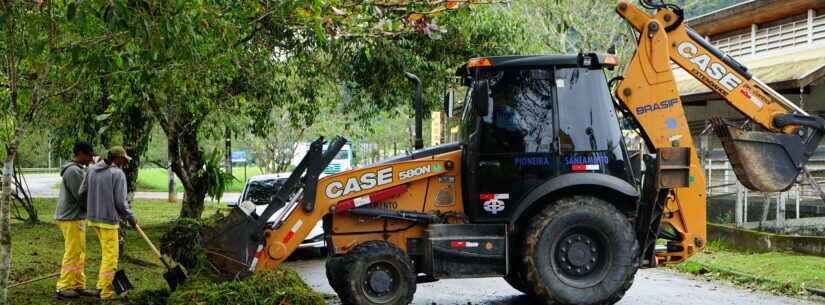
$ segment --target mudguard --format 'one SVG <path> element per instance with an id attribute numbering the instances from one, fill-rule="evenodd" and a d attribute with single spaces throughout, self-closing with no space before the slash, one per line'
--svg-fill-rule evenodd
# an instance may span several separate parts
<path id="1" fill-rule="evenodd" d="M 539 200 L 547 195 L 562 189 L 574 186 L 595 186 L 604 187 L 633 198 L 639 198 L 639 193 L 636 187 L 626 181 L 616 177 L 604 174 L 596 173 L 569 173 L 557 177 L 545 182 L 534 189 L 524 196 L 519 202 L 521 203 L 511 216 L 509 223 L 513 224 L 517 222 L 523 212 Z"/>

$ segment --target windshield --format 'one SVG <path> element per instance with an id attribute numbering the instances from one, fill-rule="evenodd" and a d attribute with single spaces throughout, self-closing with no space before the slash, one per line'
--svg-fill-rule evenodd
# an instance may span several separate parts
<path id="1" fill-rule="evenodd" d="M 556 72 L 556 83 L 558 91 L 558 99 L 561 112 L 559 117 L 560 125 L 561 152 L 580 152 L 603 151 L 618 155 L 620 154 L 621 135 L 618 123 L 618 119 L 615 113 L 603 71 L 602 70 L 578 69 L 561 69 Z"/>
<path id="2" fill-rule="evenodd" d="M 337 160 L 344 160 L 349 159 L 349 151 L 347 150 L 341 150 L 336 156 L 334 159 Z"/>
<path id="3" fill-rule="evenodd" d="M 279 178 L 275 179 L 261 180 L 249 181 L 244 194 L 243 201 L 250 201 L 256 204 L 266 204 L 270 203 L 271 197 L 276 194 L 279 189 L 286 180 L 285 178 Z"/>

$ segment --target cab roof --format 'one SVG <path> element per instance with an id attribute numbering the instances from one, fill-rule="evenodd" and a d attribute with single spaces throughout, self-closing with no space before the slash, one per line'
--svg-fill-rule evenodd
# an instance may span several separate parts
<path id="1" fill-rule="evenodd" d="M 616 56 L 607 54 L 587 53 L 579 54 L 547 55 L 500 56 L 474 58 L 460 67 L 456 72 L 456 76 L 468 77 L 478 70 L 520 69 L 529 69 L 553 67 L 561 67 L 565 68 L 576 67 L 605 68 L 611 69 L 618 64 L 618 60 Z"/>

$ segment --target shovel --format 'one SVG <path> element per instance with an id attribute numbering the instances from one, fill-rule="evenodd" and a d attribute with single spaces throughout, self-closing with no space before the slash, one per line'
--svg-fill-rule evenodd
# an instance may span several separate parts
<path id="1" fill-rule="evenodd" d="M 170 291 L 174 291 L 179 284 L 184 282 L 187 278 L 186 272 L 180 264 L 176 264 L 174 268 L 165 260 L 163 256 L 154 245 L 148 237 L 139 226 L 135 224 L 135 228 L 137 231 L 150 247 L 167 269 L 167 271 L 162 275 L 167 282 L 170 288 Z"/>
<path id="2" fill-rule="evenodd" d="M 116 295 L 120 296 L 129 291 L 133 288 L 133 286 L 127 277 L 124 270 L 119 270 L 115 273 L 112 284 L 115 291 Z"/>

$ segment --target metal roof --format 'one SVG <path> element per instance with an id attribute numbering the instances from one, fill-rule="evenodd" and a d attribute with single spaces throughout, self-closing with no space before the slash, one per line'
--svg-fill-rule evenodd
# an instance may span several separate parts
<path id="1" fill-rule="evenodd" d="M 761 24 L 789 17 L 795 15 L 804 13 L 809 9 L 825 8 L 825 1 L 819 0 L 752 0 L 743 2 L 686 20 L 686 24 L 691 27 L 698 33 L 704 36 L 710 36 L 749 27 L 753 24 Z"/>
<path id="2" fill-rule="evenodd" d="M 825 76 L 825 45 L 819 47 L 795 51 L 769 57 L 740 60 L 754 76 L 777 90 L 805 87 Z M 678 89 L 683 100 L 687 102 L 714 99 L 720 98 L 709 89 L 683 70 L 678 70 L 675 74 Z"/>

